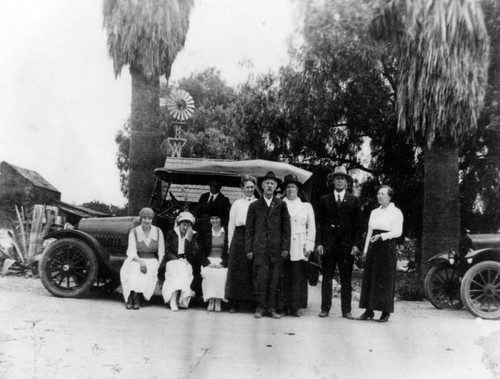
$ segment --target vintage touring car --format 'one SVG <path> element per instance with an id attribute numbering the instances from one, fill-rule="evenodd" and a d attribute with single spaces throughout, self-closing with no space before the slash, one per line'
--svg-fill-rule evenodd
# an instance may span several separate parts
<path id="1" fill-rule="evenodd" d="M 126 257 L 129 230 L 139 225 L 139 217 L 135 216 L 114 217 L 82 219 L 74 229 L 61 229 L 45 237 L 53 241 L 45 248 L 40 263 L 40 277 L 44 286 L 51 294 L 61 297 L 77 297 L 85 295 L 89 290 L 96 286 L 104 288 L 109 291 L 114 290 L 119 284 L 119 271 Z M 224 186 L 223 191 L 233 192 L 234 196 L 241 196 L 239 189 L 241 175 L 250 174 L 256 177 L 263 177 L 268 171 L 272 171 L 281 178 L 288 174 L 295 174 L 303 185 L 304 197 L 309 200 L 311 189 L 311 179 L 312 173 L 289 164 L 262 160 L 232 161 L 195 160 L 180 166 L 169 166 L 167 159 L 166 167 L 154 169 L 157 181 L 149 204 L 155 212 L 154 224 L 162 229 L 165 233 L 172 228 L 177 213 L 187 208 L 191 210 L 200 195 L 194 190 L 201 185 L 207 185 L 211 179 L 217 179 Z M 176 185 L 178 195 L 175 197 L 173 189 Z M 208 187 L 204 187 L 202 191 L 207 192 Z"/>

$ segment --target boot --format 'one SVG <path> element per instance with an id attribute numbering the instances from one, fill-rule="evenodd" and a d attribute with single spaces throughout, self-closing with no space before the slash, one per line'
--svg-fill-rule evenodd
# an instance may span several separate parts
<path id="1" fill-rule="evenodd" d="M 390 314 L 389 312 L 382 312 L 380 319 L 377 321 L 382 322 L 387 322 L 389 320 Z"/>
<path id="2" fill-rule="evenodd" d="M 126 309 L 130 310 L 131 308 L 132 310 L 133 303 L 135 292 L 133 291 L 132 290 L 129 294 L 126 304 Z"/>
<path id="3" fill-rule="evenodd" d="M 142 293 L 135 293 L 135 297 L 134 297 L 132 309 L 136 310 L 140 309 L 141 300 L 142 296 Z"/>
<path id="4" fill-rule="evenodd" d="M 364 320 L 369 320 L 373 319 L 374 315 L 374 312 L 372 310 L 368 310 L 368 308 L 361 316 L 357 318 L 357 320 L 361 320 L 366 321 Z"/>

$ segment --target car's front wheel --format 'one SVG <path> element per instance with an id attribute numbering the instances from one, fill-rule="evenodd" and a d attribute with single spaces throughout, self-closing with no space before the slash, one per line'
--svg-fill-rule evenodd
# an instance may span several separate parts
<path id="1" fill-rule="evenodd" d="M 93 251 L 85 242 L 72 238 L 63 238 L 49 245 L 43 255 L 40 264 L 40 278 L 45 288 L 54 295 L 60 297 L 78 297 L 84 295 L 92 287 L 97 275 L 98 267 L 98 263 Z"/>
<path id="2" fill-rule="evenodd" d="M 460 273 L 455 266 L 446 261 L 442 261 L 432 266 L 425 278 L 424 286 L 427 299 L 438 309 L 460 309 L 463 305 L 460 296 Z"/>
<path id="3" fill-rule="evenodd" d="M 474 315 L 486 319 L 500 319 L 500 263 L 493 261 L 484 261 L 472 266 L 465 274 L 461 284 L 461 296 L 464 303 L 469 312 Z"/>

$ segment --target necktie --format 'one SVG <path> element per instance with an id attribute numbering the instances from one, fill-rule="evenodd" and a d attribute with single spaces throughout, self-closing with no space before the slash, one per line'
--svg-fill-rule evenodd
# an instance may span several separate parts
<path id="1" fill-rule="evenodd" d="M 213 195 L 210 195 L 208 203 L 209 208 L 212 204 L 213 202 Z"/>
<path id="2" fill-rule="evenodd" d="M 341 202 L 341 198 L 339 193 L 337 196 L 337 205 L 340 206 Z"/>

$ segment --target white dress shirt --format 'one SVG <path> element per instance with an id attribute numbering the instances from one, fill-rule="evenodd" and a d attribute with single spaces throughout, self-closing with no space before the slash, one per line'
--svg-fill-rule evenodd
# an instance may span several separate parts
<path id="1" fill-rule="evenodd" d="M 231 242 L 234 235 L 235 228 L 241 226 L 245 226 L 249 205 L 257 199 L 253 196 L 251 197 L 244 197 L 235 201 L 232 205 L 230 210 L 228 228 L 228 239 L 229 247 Z"/>

